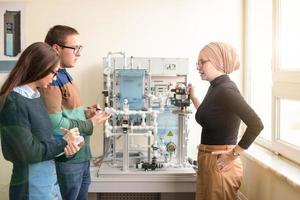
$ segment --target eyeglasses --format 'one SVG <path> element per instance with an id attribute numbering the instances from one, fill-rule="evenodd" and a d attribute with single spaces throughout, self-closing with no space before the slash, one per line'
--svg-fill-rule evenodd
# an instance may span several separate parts
<path id="1" fill-rule="evenodd" d="M 58 72 L 56 71 L 51 71 L 52 75 L 53 73 L 53 78 L 56 77 Z"/>
<path id="2" fill-rule="evenodd" d="M 198 60 L 198 62 L 196 62 L 196 66 L 200 68 L 202 68 L 204 64 L 210 61 L 211 60 L 200 60 L 202 59 Z"/>
<path id="3" fill-rule="evenodd" d="M 73 49 L 73 54 L 75 55 L 79 54 L 82 50 L 83 46 L 79 45 L 79 46 L 72 47 L 63 45 L 61 44 L 57 44 L 61 47 L 64 48 Z"/>

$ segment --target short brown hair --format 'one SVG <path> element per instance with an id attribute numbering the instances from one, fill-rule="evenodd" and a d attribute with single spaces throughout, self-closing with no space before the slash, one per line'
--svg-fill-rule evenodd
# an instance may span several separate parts
<path id="1" fill-rule="evenodd" d="M 71 27 L 63 25 L 55 25 L 54 27 L 50 28 L 46 36 L 45 41 L 45 42 L 51 46 L 55 44 L 59 44 L 64 45 L 65 43 L 66 37 L 70 35 L 77 35 L 79 34 L 77 30 Z"/>
<path id="2" fill-rule="evenodd" d="M 27 47 L 22 53 L 15 66 L 10 73 L 8 77 L 2 86 L 0 91 L 0 95 L 6 95 L 16 87 L 19 86 L 34 82 L 43 78 L 50 74 L 55 68 L 60 59 L 58 54 L 53 50 L 51 46 L 43 42 L 36 42 Z"/>

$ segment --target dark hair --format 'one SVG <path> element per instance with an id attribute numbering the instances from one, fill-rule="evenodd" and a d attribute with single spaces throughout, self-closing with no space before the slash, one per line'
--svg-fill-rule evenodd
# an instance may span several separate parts
<path id="1" fill-rule="evenodd" d="M 2 86 L 0 92 L 0 96 L 6 95 L 16 87 L 30 83 L 41 79 L 45 77 L 51 73 L 55 68 L 60 59 L 58 54 L 53 50 L 51 46 L 45 43 L 41 42 L 36 42 L 27 47 L 21 55 L 17 62 L 15 66 L 10 73 L 8 77 Z"/>
<path id="2" fill-rule="evenodd" d="M 53 27 L 48 31 L 48 32 L 45 39 L 45 42 L 50 45 L 59 44 L 64 45 L 65 43 L 66 37 L 70 35 L 77 35 L 79 34 L 77 30 L 71 27 L 62 25 L 57 25 Z"/>

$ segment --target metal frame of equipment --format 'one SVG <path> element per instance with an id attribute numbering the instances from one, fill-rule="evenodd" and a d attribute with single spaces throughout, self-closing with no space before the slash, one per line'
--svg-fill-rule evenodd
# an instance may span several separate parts
<path id="1" fill-rule="evenodd" d="M 187 108 L 190 104 L 190 98 L 186 90 L 188 67 L 188 59 L 184 58 L 161 58 L 129 57 L 123 52 L 109 52 L 103 60 L 104 66 L 104 89 L 103 93 L 105 97 L 105 111 L 112 113 L 112 117 L 105 123 L 104 156 L 103 161 L 110 163 L 111 167 L 119 168 L 125 172 L 134 168 L 142 168 L 145 170 L 154 170 L 160 168 L 179 168 L 188 166 L 187 157 L 187 143 L 189 131 L 188 132 L 187 122 L 190 112 Z"/>

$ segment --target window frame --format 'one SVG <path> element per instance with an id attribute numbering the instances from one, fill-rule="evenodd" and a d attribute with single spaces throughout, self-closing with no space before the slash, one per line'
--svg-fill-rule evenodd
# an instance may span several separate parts
<path id="1" fill-rule="evenodd" d="M 299 91 L 300 87 L 300 65 L 298 70 L 293 70 L 280 68 L 280 23 L 281 23 L 280 18 L 281 13 L 280 12 L 281 0 L 272 0 L 272 84 L 272 98 L 270 103 L 272 104 L 271 115 L 272 116 L 271 123 L 271 141 L 261 137 L 258 137 L 255 142 L 260 145 L 270 150 L 279 155 L 281 155 L 295 162 L 300 163 L 300 157 L 298 156 L 300 153 L 300 147 L 295 146 L 280 140 L 280 98 L 284 99 L 300 101 L 300 95 Z M 247 33 L 247 31 L 254 27 L 248 28 L 248 16 L 255 13 L 250 10 L 247 0 L 246 2 L 245 8 L 245 20 L 246 28 L 244 29 L 245 43 L 245 66 L 249 66 L 248 56 L 251 52 L 250 45 L 246 42 L 248 42 L 248 38 L 251 32 Z M 244 80 L 247 81 L 245 89 L 249 98 L 253 95 L 250 93 L 251 85 L 251 81 L 249 77 L 251 76 L 251 69 L 246 68 L 246 74 L 248 78 Z"/>

